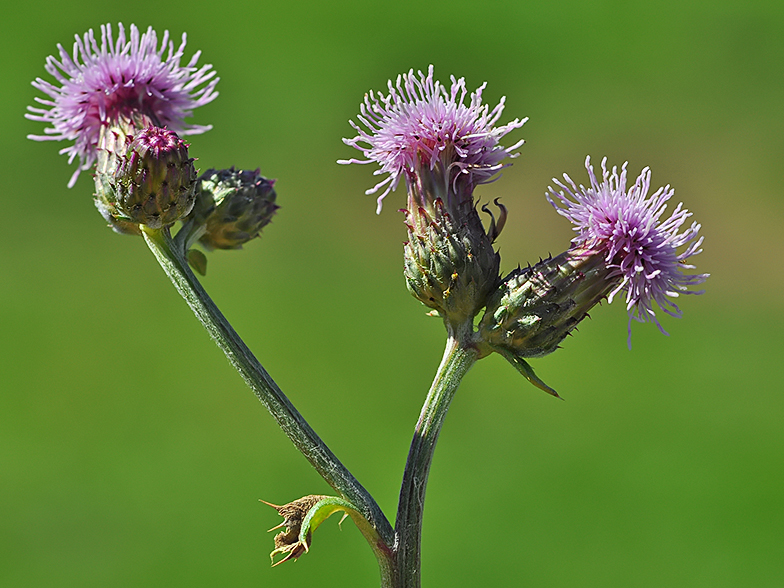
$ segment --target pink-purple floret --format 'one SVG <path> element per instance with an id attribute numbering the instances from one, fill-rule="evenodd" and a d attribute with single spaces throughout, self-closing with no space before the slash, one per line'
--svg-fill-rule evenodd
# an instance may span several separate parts
<path id="1" fill-rule="evenodd" d="M 185 124 L 184 119 L 192 115 L 192 109 L 211 102 L 218 94 L 215 87 L 219 79 L 210 64 L 197 67 L 200 51 L 196 52 L 185 67 L 180 65 L 186 43 L 186 34 L 177 50 L 165 30 L 159 49 L 156 32 L 150 27 L 141 36 L 136 25 L 131 25 L 129 41 L 122 24 L 118 25 L 118 37 L 114 40 L 111 25 L 101 25 L 101 41 L 99 46 L 92 29 L 79 38 L 77 34 L 72 56 L 58 43 L 59 57 L 48 56 L 45 68 L 58 82 L 59 87 L 38 77 L 32 84 L 52 99 L 34 99 L 46 108 L 28 107 L 27 118 L 53 125 L 44 130 L 45 136 L 29 135 L 34 140 L 73 140 L 74 144 L 60 151 L 69 156 L 69 164 L 78 156 L 79 166 L 68 184 L 74 186 L 80 171 L 90 169 L 96 159 L 96 149 L 101 126 L 121 115 L 130 116 L 137 112 L 150 116 L 156 124 L 182 135 L 198 134 L 209 130 L 211 126 Z"/>
<path id="2" fill-rule="evenodd" d="M 631 345 L 631 318 L 643 322 L 652 321 L 666 334 L 656 317 L 653 308 L 653 301 L 667 314 L 680 318 L 682 312 L 670 299 L 683 294 L 702 294 L 688 289 L 704 282 L 710 274 L 684 274 L 682 270 L 695 268 L 687 263 L 688 258 L 701 252 L 702 237 L 698 237 L 700 225 L 693 222 L 682 233 L 678 232 L 691 215 L 680 203 L 666 220 L 661 220 L 666 208 L 666 202 L 675 194 L 668 184 L 649 196 L 651 171 L 646 167 L 627 192 L 627 164 L 623 164 L 620 175 L 614 166 L 611 174 L 606 167 L 606 157 L 602 162 L 602 182 L 598 182 L 588 157 L 586 164 L 590 179 L 590 187 L 578 186 L 564 173 L 566 184 L 554 179 L 560 191 L 549 188 L 548 199 L 558 212 L 573 223 L 578 234 L 572 241 L 576 245 L 592 249 L 603 254 L 609 267 L 614 270 L 612 276 L 621 280 L 608 297 L 610 301 L 621 291 L 626 291 L 626 302 L 629 313 L 629 345 Z"/>
<path id="3" fill-rule="evenodd" d="M 388 95 L 371 91 L 360 106 L 361 113 L 357 118 L 368 130 L 363 129 L 355 122 L 349 121 L 358 135 L 343 142 L 362 152 L 367 159 L 342 160 L 338 163 L 377 163 L 381 166 L 373 175 L 389 175 L 365 193 L 371 194 L 385 188 L 378 200 L 378 212 L 385 196 L 396 188 L 402 177 L 412 177 L 417 166 L 428 166 L 432 170 L 438 163 L 457 171 L 455 178 L 461 177 L 475 185 L 491 181 L 497 172 L 508 165 L 503 163 L 503 159 L 516 157 L 515 149 L 519 148 L 523 140 L 506 149 L 497 142 L 512 130 L 521 127 L 528 119 L 516 119 L 503 126 L 494 127 L 504 109 L 504 98 L 491 110 L 481 102 L 485 83 L 470 95 L 469 103 L 465 104 L 467 93 L 464 78 L 451 77 L 451 86 L 449 90 L 433 78 L 433 65 L 425 76 L 420 70 L 416 76 L 412 70 L 398 77 L 395 83 L 388 81 Z"/>

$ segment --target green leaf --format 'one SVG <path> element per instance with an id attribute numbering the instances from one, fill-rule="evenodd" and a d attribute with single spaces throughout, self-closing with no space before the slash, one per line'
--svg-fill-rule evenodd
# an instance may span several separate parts
<path id="1" fill-rule="evenodd" d="M 187 256 L 189 264 L 199 275 L 204 276 L 206 275 L 207 263 L 207 259 L 204 253 L 197 249 L 192 249 L 188 251 Z"/>
<path id="2" fill-rule="evenodd" d="M 495 350 L 509 361 L 529 382 L 538 388 L 558 398 L 561 398 L 555 390 L 543 382 L 535 373 L 532 367 L 523 359 L 507 351 L 494 348 Z"/>

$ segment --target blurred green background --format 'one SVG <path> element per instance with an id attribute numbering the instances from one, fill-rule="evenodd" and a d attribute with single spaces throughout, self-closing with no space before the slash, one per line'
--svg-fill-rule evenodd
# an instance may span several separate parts
<path id="1" fill-rule="evenodd" d="M 262 237 L 239 252 L 213 252 L 204 285 L 263 363 L 323 438 L 393 517 L 407 448 L 419 408 L 443 350 L 444 328 L 407 294 L 402 276 L 402 191 L 389 196 L 383 215 L 374 215 L 371 167 L 335 165 L 355 152 L 342 144 L 363 94 L 401 72 L 435 65 L 437 77 L 465 76 L 470 90 L 487 80 L 487 102 L 508 96 L 503 121 L 528 115 L 531 120 L 506 143 L 525 137 L 522 154 L 499 182 L 479 188 L 482 199 L 502 197 L 511 217 L 500 241 L 503 271 L 566 248 L 572 229 L 542 197 L 552 177 L 565 172 L 585 183 L 584 157 L 629 163 L 631 177 L 650 164 L 655 187 L 670 183 L 703 227 L 706 252 L 694 259 L 699 271 L 711 273 L 704 296 L 682 298 L 683 320 L 664 318 L 667 338 L 652 325 L 634 324 L 633 351 L 626 349 L 626 318 L 622 304 L 598 307 L 559 353 L 533 363 L 539 375 L 567 399 L 560 402 L 533 388 L 499 357 L 486 358 L 472 369 L 456 397 L 436 452 L 425 515 L 422 575 L 425 586 L 779 587 L 784 585 L 784 388 L 783 335 L 784 3 L 771 2 L 411 2 L 161 2 L 52 4 L 33 0 L 5 9 L 0 40 L 4 74 L 0 107 L 6 180 L 0 290 L 0 586 L 377 586 L 377 566 L 356 528 L 330 520 L 317 531 L 310 555 L 270 570 L 268 556 L 278 515 L 257 499 L 279 503 L 330 489 L 291 446 L 194 319 L 140 239 L 115 235 L 93 209 L 89 173 L 68 191 L 71 169 L 57 152 L 63 145 L 26 140 L 44 127 L 22 117 L 38 92 L 29 85 L 59 41 L 69 47 L 75 34 L 117 20 L 189 35 L 188 56 L 199 48 L 221 76 L 220 97 L 192 119 L 215 129 L 191 140 L 200 167 L 259 167 L 277 182 L 281 210 Z"/>

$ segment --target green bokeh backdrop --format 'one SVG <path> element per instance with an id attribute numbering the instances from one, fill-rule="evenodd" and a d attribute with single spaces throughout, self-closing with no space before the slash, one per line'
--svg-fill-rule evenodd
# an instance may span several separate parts
<path id="1" fill-rule="evenodd" d="M 438 77 L 465 76 L 471 90 L 486 80 L 489 103 L 507 95 L 506 119 L 527 116 L 532 120 L 510 139 L 526 138 L 521 156 L 501 180 L 478 190 L 483 199 L 502 197 L 511 214 L 500 244 L 504 271 L 566 248 L 572 229 L 542 198 L 551 178 L 565 172 L 585 182 L 584 157 L 630 163 L 630 175 L 650 164 L 655 186 L 670 182 L 704 228 L 705 252 L 694 261 L 711 276 L 704 296 L 683 299 L 684 319 L 663 319 L 669 338 L 650 325 L 634 325 L 634 349 L 626 350 L 626 315 L 621 305 L 599 307 L 561 351 L 533 365 L 567 400 L 560 402 L 531 387 L 497 356 L 479 362 L 463 383 L 445 425 L 431 475 L 424 529 L 424 586 L 781 587 L 784 583 L 783 305 L 784 3 L 771 2 L 411 2 L 161 2 L 52 4 L 31 0 L 5 9 L 0 40 L 4 74 L 0 118 L 5 179 L 0 301 L 0 583 L 7 587 L 377 586 L 376 563 L 354 526 L 330 521 L 318 530 L 310 553 L 295 564 L 269 569 L 270 528 L 280 519 L 257 498 L 279 503 L 329 489 L 290 444 L 209 340 L 139 239 L 115 235 L 105 227 L 92 205 L 89 173 L 71 191 L 64 187 L 71 173 L 56 144 L 25 140 L 44 127 L 21 116 L 38 92 L 29 85 L 57 43 L 111 20 L 189 33 L 189 52 L 200 48 L 221 75 L 219 99 L 198 111 L 195 121 L 215 128 L 191 142 L 200 167 L 258 166 L 278 183 L 281 211 L 264 235 L 241 252 L 212 253 L 205 286 L 294 403 L 391 517 L 417 412 L 441 355 L 444 330 L 406 292 L 402 277 L 402 194 L 391 195 L 382 216 L 364 191 L 374 180 L 369 167 L 335 165 L 353 152 L 342 144 L 364 92 L 407 70 L 435 64 Z"/>

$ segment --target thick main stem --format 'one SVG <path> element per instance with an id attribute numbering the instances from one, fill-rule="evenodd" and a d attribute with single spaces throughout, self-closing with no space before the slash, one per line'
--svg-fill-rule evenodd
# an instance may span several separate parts
<path id="1" fill-rule="evenodd" d="M 450 404 L 463 377 L 477 360 L 478 352 L 471 342 L 472 324 L 468 322 L 455 328 L 447 327 L 449 336 L 443 358 L 422 409 L 410 449 L 403 477 L 395 529 L 398 535 L 397 552 L 397 566 L 401 588 L 419 588 L 421 584 L 421 567 L 420 563 L 422 522 L 427 481 L 437 440 Z"/>
<path id="2" fill-rule="evenodd" d="M 152 230 L 143 227 L 144 238 L 160 264 L 175 286 L 215 342 L 224 352 L 232 365 L 240 374 L 259 400 L 267 409 L 293 443 L 331 487 L 356 506 L 361 513 L 375 528 L 388 550 L 394 545 L 394 531 L 375 500 L 330 450 L 300 414 L 255 357 L 219 310 L 200 284 L 172 239 L 168 229 Z M 390 575 L 392 555 L 389 550 L 387 562 L 379 561 L 382 571 L 382 578 Z M 392 579 L 387 579 L 383 585 L 392 586 Z"/>

